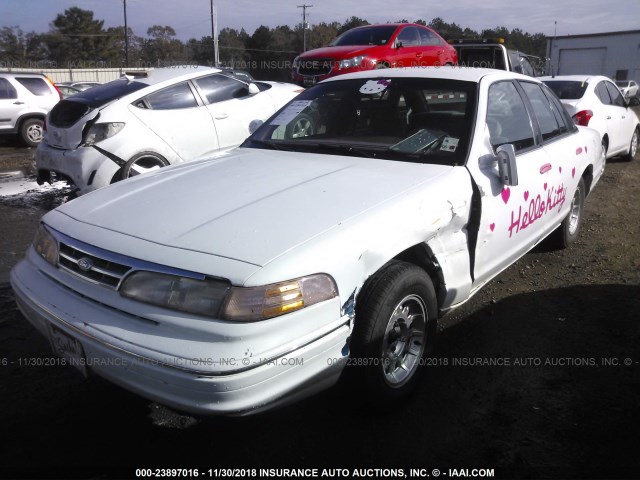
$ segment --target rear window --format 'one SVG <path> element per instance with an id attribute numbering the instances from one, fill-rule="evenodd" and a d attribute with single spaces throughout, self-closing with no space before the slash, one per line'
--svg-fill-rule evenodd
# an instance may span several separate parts
<path id="1" fill-rule="evenodd" d="M 33 95 L 40 96 L 48 95 L 53 94 L 49 86 L 46 81 L 42 78 L 30 77 L 15 77 L 15 80 L 29 90 Z"/>
<path id="2" fill-rule="evenodd" d="M 145 82 L 130 81 L 126 79 L 119 79 L 101 85 L 97 85 L 79 93 L 73 96 L 73 101 L 95 108 L 100 107 L 112 101 L 139 90 L 148 86 Z"/>
<path id="3" fill-rule="evenodd" d="M 582 81 L 545 81 L 544 83 L 552 89 L 559 99 L 570 100 L 582 98 L 588 86 L 588 82 Z"/>

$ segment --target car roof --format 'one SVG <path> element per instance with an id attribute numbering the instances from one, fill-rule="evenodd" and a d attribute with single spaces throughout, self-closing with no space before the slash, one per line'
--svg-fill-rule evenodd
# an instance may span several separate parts
<path id="1" fill-rule="evenodd" d="M 535 81 L 539 79 L 512 72 L 494 69 L 471 68 L 456 66 L 449 66 L 437 67 L 426 67 L 392 68 L 358 72 L 332 77 L 322 82 L 337 81 L 351 79 L 397 78 L 429 78 L 459 80 L 479 83 L 482 78 L 490 76 L 497 80 L 502 79 L 523 79 L 531 81 Z"/>
<path id="2" fill-rule="evenodd" d="M 601 75 L 555 75 L 557 76 L 552 76 L 536 77 L 542 81 L 566 81 L 587 82 L 604 80 L 613 81 L 609 78 Z"/>
<path id="3" fill-rule="evenodd" d="M 158 68 L 147 71 L 144 75 L 139 76 L 133 75 L 133 79 L 138 82 L 144 83 L 148 85 L 152 85 L 182 77 L 186 79 L 199 76 L 208 73 L 216 73 L 221 71 L 220 69 L 211 67 L 191 65 L 175 65 L 177 66 Z"/>

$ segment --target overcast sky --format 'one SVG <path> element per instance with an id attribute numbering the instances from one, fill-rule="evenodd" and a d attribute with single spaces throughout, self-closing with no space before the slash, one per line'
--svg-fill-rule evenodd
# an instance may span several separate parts
<path id="1" fill-rule="evenodd" d="M 421 19 L 428 21 L 436 17 L 479 31 L 498 26 L 521 29 L 530 33 L 543 33 L 549 36 L 554 35 L 554 21 L 557 21 L 557 35 L 564 35 L 640 29 L 640 0 L 537 0 L 527 3 L 514 0 L 457 0 L 447 1 L 407 0 L 400 2 L 389 0 L 370 0 L 366 2 L 342 0 L 214 0 L 219 28 L 243 28 L 251 35 L 258 26 L 294 25 L 301 22 L 302 9 L 296 7 L 304 3 L 314 5 L 307 10 L 309 23 L 337 21 L 343 22 L 351 16 L 358 16 L 372 23 L 406 19 L 410 21 Z M 127 0 L 128 23 L 137 35 L 145 35 L 148 27 L 155 24 L 173 26 L 179 39 L 200 38 L 211 33 L 210 0 Z M 57 14 L 72 6 L 94 11 L 94 18 L 105 20 L 105 27 L 123 25 L 123 0 L 0 0 L 0 26 L 19 26 L 25 31 L 45 32 Z"/>

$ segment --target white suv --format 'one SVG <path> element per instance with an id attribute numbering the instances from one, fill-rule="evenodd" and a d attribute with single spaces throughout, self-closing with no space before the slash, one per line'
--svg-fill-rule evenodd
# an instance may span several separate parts
<path id="1" fill-rule="evenodd" d="M 42 74 L 26 73 L 10 73 L 0 72 L 0 134 L 18 134 L 23 143 L 31 147 L 36 147 L 42 139 L 43 123 L 46 115 L 61 98 L 60 93 L 49 79 Z"/>

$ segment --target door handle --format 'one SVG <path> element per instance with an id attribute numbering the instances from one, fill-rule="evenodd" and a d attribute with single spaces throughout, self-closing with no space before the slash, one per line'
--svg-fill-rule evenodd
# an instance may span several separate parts
<path id="1" fill-rule="evenodd" d="M 19 101 L 16 101 L 12 104 L 17 105 L 22 105 L 26 102 Z"/>
<path id="2" fill-rule="evenodd" d="M 215 117 L 217 119 L 224 119 L 228 117 L 228 114 L 226 113 L 218 113 L 220 114 L 216 114 Z"/>
<path id="3" fill-rule="evenodd" d="M 420 52 L 418 52 L 417 54 L 416 52 L 416 57 L 419 58 L 420 58 L 424 55 Z"/>
<path id="4" fill-rule="evenodd" d="M 551 170 L 552 169 L 552 165 L 548 163 L 541 166 L 539 172 L 540 170 L 540 174 L 544 174 Z"/>

